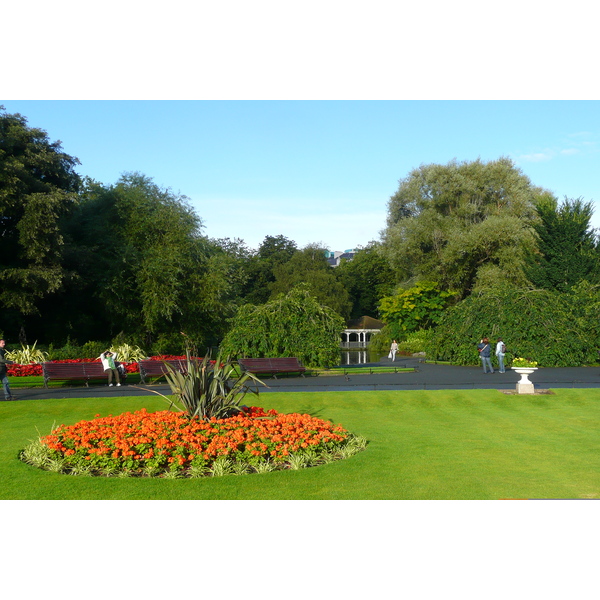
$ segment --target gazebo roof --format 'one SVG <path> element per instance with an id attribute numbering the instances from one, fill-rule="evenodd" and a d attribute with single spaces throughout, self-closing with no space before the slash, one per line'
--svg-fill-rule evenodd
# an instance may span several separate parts
<path id="1" fill-rule="evenodd" d="M 358 319 L 351 320 L 347 322 L 347 329 L 381 329 L 384 327 L 384 323 L 377 319 L 367 316 L 363 316 Z"/>

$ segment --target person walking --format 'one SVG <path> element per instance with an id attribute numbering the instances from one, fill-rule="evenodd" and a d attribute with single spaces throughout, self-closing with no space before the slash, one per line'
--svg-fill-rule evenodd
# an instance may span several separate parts
<path id="1" fill-rule="evenodd" d="M 115 364 L 116 356 L 117 355 L 108 350 L 103 353 L 99 357 L 102 363 L 104 370 L 108 377 L 108 386 L 113 386 L 112 380 L 114 375 L 116 382 L 116 386 L 121 386 L 120 381 L 119 372 Z"/>
<path id="2" fill-rule="evenodd" d="M 490 358 L 491 352 L 489 341 L 490 338 L 484 337 L 478 345 L 478 349 L 480 357 L 482 362 L 483 370 L 484 374 L 487 373 L 486 366 L 489 367 L 490 373 L 494 373 Z"/>
<path id="3" fill-rule="evenodd" d="M 504 357 L 506 352 L 506 347 L 501 337 L 499 337 L 497 341 L 495 354 L 496 354 L 498 361 L 499 369 L 499 373 L 505 373 Z"/>
<path id="4" fill-rule="evenodd" d="M 391 357 L 392 361 L 395 361 L 395 357 L 398 349 L 398 345 L 395 339 L 394 339 L 391 345 L 390 350 L 389 357 L 390 359 Z"/>
<path id="5" fill-rule="evenodd" d="M 0 380 L 2 381 L 5 399 L 7 401 L 15 400 L 11 393 L 10 387 L 7 375 L 7 364 L 13 364 L 13 361 L 7 360 L 6 357 L 7 350 L 5 349 L 6 343 L 5 339 L 0 339 Z"/>

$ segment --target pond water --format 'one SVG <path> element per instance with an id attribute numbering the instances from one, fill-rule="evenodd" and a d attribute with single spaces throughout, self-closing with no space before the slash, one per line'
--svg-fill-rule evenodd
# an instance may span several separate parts
<path id="1" fill-rule="evenodd" d="M 372 363 L 379 362 L 382 358 L 387 356 L 387 353 L 377 353 L 366 350 L 341 350 L 340 365 L 350 365 Z"/>

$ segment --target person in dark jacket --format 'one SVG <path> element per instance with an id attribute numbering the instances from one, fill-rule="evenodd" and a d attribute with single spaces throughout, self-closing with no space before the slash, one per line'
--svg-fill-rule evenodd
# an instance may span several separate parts
<path id="1" fill-rule="evenodd" d="M 491 354 L 491 350 L 489 340 L 490 338 L 484 337 L 478 345 L 478 349 L 480 357 L 482 362 L 483 370 L 484 374 L 487 373 L 486 366 L 490 368 L 489 369 L 490 373 L 494 373 L 490 358 Z"/>
<path id="2" fill-rule="evenodd" d="M 0 339 L 0 379 L 3 385 L 5 400 L 8 401 L 13 400 L 14 398 L 11 393 L 9 382 L 7 376 L 7 364 L 13 364 L 13 361 L 7 360 L 6 357 L 6 348 L 5 350 L 6 342 L 4 339 Z"/>

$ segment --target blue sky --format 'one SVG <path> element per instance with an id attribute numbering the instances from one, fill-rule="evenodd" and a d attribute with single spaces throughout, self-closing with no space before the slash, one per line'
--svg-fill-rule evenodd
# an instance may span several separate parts
<path id="1" fill-rule="evenodd" d="M 600 202 L 600 103 L 596 101 L 207 101 L 112 101 L 0 100 L 9 112 L 19 112 L 27 117 L 29 125 L 47 130 L 51 140 L 61 140 L 65 152 L 80 159 L 79 173 L 107 184 L 115 183 L 123 172 L 138 171 L 150 176 L 159 185 L 187 196 L 205 224 L 204 233 L 211 237 L 241 238 L 253 249 L 268 235 L 284 235 L 302 246 L 318 241 L 333 250 L 344 250 L 376 240 L 385 223 L 388 198 L 397 190 L 399 180 L 422 164 L 481 159 L 489 160 L 508 155 L 534 183 L 558 195 Z M 600 228 L 600 204 L 592 225 Z"/>

